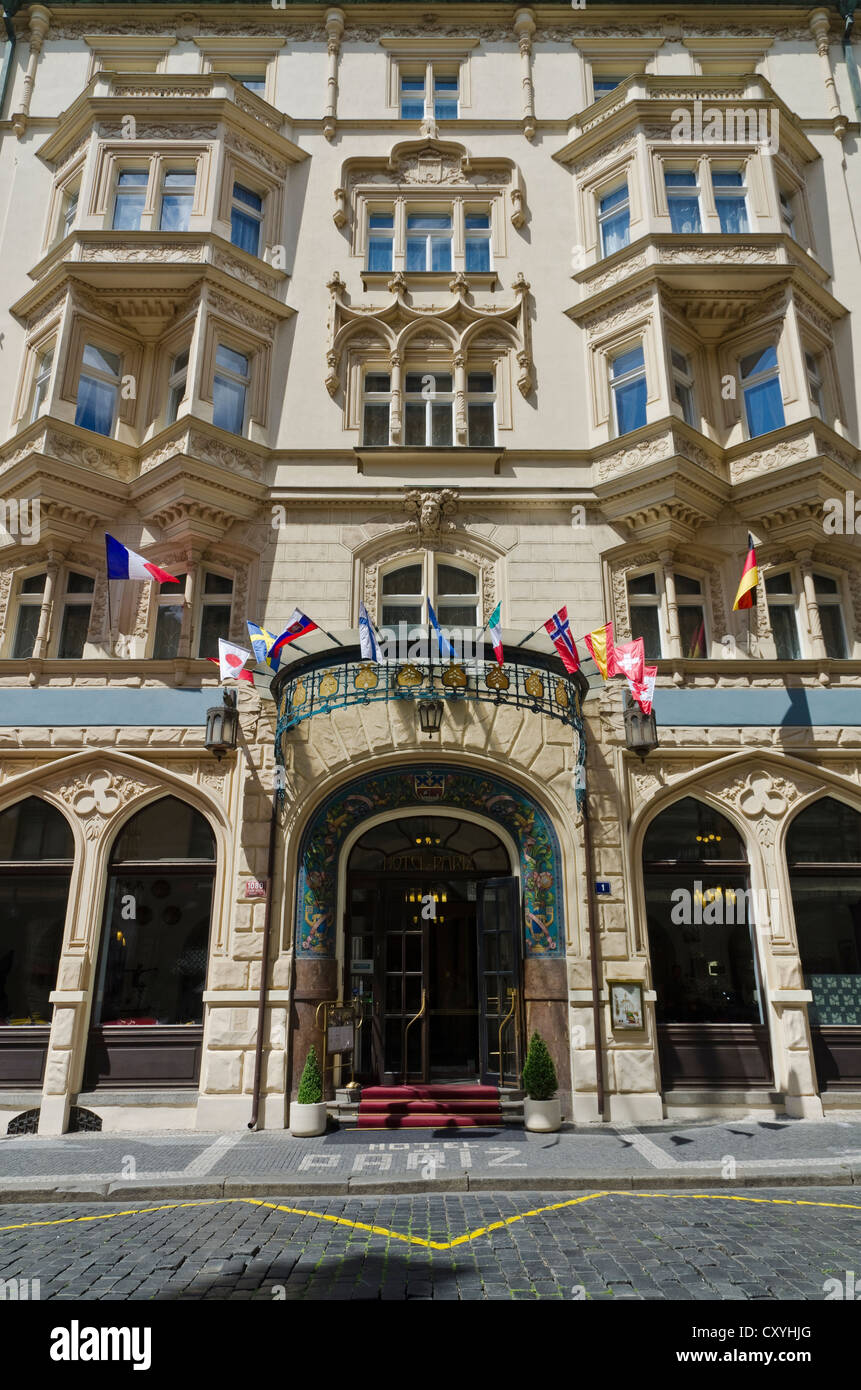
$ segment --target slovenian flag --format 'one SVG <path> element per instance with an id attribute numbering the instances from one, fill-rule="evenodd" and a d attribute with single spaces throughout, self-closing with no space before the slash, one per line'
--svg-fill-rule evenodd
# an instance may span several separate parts
<path id="1" fill-rule="evenodd" d="M 284 647 L 313 630 L 317 630 L 317 625 L 312 621 L 297 608 L 292 614 L 284 631 L 275 641 L 270 650 L 270 658 L 276 657 Z"/>
<path id="2" fill-rule="evenodd" d="M 501 604 L 499 602 L 488 620 L 487 626 L 492 640 L 494 653 L 497 661 L 500 665 L 503 663 L 504 655 L 502 642 L 501 625 Z"/>
<path id="3" fill-rule="evenodd" d="M 247 620 L 247 629 L 256 661 L 261 665 L 268 665 L 273 672 L 277 672 L 280 664 L 280 658 L 277 654 L 273 659 L 271 652 L 276 640 L 275 635 L 257 624 Z"/>
<path id="4" fill-rule="evenodd" d="M 437 637 L 440 656 L 449 656 L 450 659 L 455 659 L 456 654 L 452 645 L 442 632 L 437 616 L 428 598 L 428 610 L 430 622 L 436 633 Z"/>
<path id="5" fill-rule="evenodd" d="M 106 534 L 107 580 L 154 580 L 159 583 L 179 583 L 177 579 L 153 563 L 146 561 L 144 557 L 128 548 L 111 536 Z"/>
<path id="6" fill-rule="evenodd" d="M 360 601 L 359 606 L 359 630 L 361 655 L 363 659 L 378 663 L 381 659 L 381 649 L 378 642 L 364 602 Z"/>
<path id="7" fill-rule="evenodd" d="M 758 582 L 758 570 L 756 554 L 753 538 L 749 532 L 748 539 L 748 550 L 739 586 L 733 607 L 733 611 L 744 609 L 751 609 L 756 604 L 756 590 Z"/>

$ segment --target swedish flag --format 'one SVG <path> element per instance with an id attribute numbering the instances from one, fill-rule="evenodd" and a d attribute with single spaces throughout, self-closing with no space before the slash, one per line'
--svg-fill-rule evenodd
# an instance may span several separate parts
<path id="1" fill-rule="evenodd" d="M 280 652 L 276 653 L 271 659 L 269 654 L 276 640 L 276 636 L 247 619 L 247 627 L 255 658 L 260 665 L 269 665 L 273 672 L 277 672 L 280 665 Z"/>

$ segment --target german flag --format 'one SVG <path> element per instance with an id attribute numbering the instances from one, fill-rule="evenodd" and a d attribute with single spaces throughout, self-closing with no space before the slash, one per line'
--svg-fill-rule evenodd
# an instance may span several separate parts
<path id="1" fill-rule="evenodd" d="M 732 611 L 743 609 L 751 609 L 756 604 L 756 591 L 758 580 L 758 571 L 756 555 L 753 538 L 749 532 L 748 541 L 748 551 Z"/>

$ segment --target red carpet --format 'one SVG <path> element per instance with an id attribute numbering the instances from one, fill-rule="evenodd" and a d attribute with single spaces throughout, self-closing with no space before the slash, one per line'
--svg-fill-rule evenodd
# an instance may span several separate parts
<path id="1" fill-rule="evenodd" d="M 397 1087 L 363 1087 L 358 1116 L 358 1129 L 441 1128 L 494 1128 L 503 1124 L 498 1089 L 490 1086 L 468 1085 L 408 1085 Z"/>

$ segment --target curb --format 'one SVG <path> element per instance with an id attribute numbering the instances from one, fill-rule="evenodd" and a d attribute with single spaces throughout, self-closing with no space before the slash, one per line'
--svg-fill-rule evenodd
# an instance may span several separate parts
<path id="1" fill-rule="evenodd" d="M 329 1180 L 321 1173 L 301 1177 L 230 1178 L 205 1180 L 166 1178 L 142 1182 L 104 1181 L 77 1181 L 73 1178 L 5 1179 L 0 1194 L 0 1205 L 87 1204 L 119 1204 L 148 1201 L 184 1201 L 249 1197 L 265 1200 L 281 1197 L 386 1195 L 393 1196 L 456 1192 L 588 1192 L 603 1190 L 642 1192 L 674 1190 L 701 1193 L 717 1189 L 861 1186 L 861 1169 L 845 1167 L 824 1167 L 792 1172 L 783 1167 L 730 1178 L 668 1171 L 664 1175 L 546 1174 L 517 1175 L 468 1173 L 425 1179 L 414 1176 L 392 1175 Z"/>

